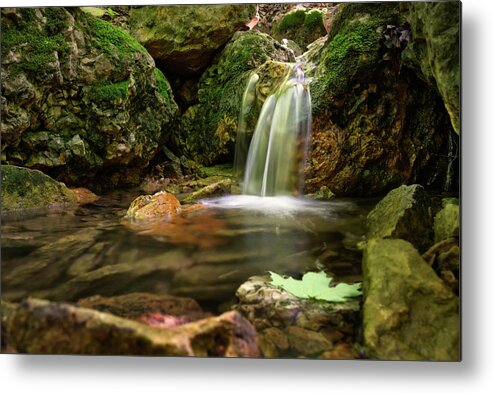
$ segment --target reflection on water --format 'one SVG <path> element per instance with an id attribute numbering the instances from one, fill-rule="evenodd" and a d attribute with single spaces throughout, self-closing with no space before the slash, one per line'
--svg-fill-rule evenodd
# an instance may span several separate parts
<path id="1" fill-rule="evenodd" d="M 136 195 L 119 193 L 105 196 L 94 204 L 85 206 L 70 214 L 39 217 L 2 223 L 2 297 L 7 300 L 18 300 L 27 296 L 70 301 L 96 294 L 107 296 L 140 291 L 193 297 L 204 305 L 214 306 L 232 300 L 237 287 L 252 275 L 265 274 L 270 270 L 283 274 L 299 275 L 309 270 L 323 269 L 340 279 L 355 281 L 361 279 L 361 256 L 356 246 L 364 232 L 364 217 L 373 205 L 372 201 L 353 200 L 328 202 L 316 202 L 284 197 L 261 198 L 252 196 L 226 197 L 205 201 L 203 208 L 189 211 L 169 221 L 156 221 L 143 224 L 123 219 L 127 207 Z"/>

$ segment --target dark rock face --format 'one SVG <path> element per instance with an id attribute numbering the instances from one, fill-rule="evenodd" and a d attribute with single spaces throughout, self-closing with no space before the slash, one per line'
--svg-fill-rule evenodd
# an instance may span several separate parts
<path id="1" fill-rule="evenodd" d="M 460 323 L 458 299 L 421 257 L 416 249 L 408 242 L 398 239 L 374 239 L 368 241 L 363 258 L 364 281 L 363 332 L 365 345 L 369 351 L 369 355 L 378 359 L 393 360 L 431 360 L 456 361 L 460 359 Z"/>
<path id="2" fill-rule="evenodd" d="M 228 42 L 236 31 L 240 30 L 254 15 L 256 9 L 253 5 L 203 5 L 181 6 L 148 6 L 132 9 L 130 21 L 132 32 L 137 39 L 149 52 L 158 63 L 168 72 L 179 75 L 198 76 L 207 66 L 218 50 Z"/>
<path id="3" fill-rule="evenodd" d="M 404 185 L 389 192 L 375 207 L 368 215 L 367 219 L 368 235 L 369 238 L 398 238 L 406 240 L 410 242 L 421 251 L 425 251 L 432 243 L 433 233 L 432 231 L 433 223 L 431 212 L 432 201 L 422 186 L 418 185 L 414 185 L 408 186 Z"/>
<path id="4" fill-rule="evenodd" d="M 307 192 L 313 192 L 325 185 L 337 195 L 379 195 L 403 183 L 420 183 L 440 189 L 446 181 L 448 168 L 447 148 L 452 125 L 442 100 L 436 91 L 417 77 L 415 73 L 401 64 L 401 54 L 404 43 L 398 47 L 386 40 L 383 33 L 387 25 L 403 26 L 406 13 L 397 3 L 375 4 L 347 4 L 340 6 L 327 40 L 322 49 L 315 46 L 306 54 L 308 74 L 313 77 L 311 88 L 313 107 L 313 152 L 306 183 Z"/>
<path id="5" fill-rule="evenodd" d="M 138 183 L 138 178 L 169 134 L 165 128 L 172 122 L 177 110 L 168 83 L 144 48 L 131 36 L 107 22 L 93 17 L 77 9 L 52 8 L 40 9 L 2 9 L 2 160 L 8 163 L 41 169 L 58 179 L 70 184 L 105 187 L 125 186 Z"/>

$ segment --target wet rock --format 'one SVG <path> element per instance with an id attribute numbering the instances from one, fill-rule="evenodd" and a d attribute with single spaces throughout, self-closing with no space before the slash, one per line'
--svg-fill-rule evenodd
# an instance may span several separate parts
<path id="1" fill-rule="evenodd" d="M 448 144 L 458 144 L 458 139 L 453 131 L 449 116 L 441 98 L 435 89 L 421 79 L 414 70 L 400 65 L 403 46 L 386 46 L 383 33 L 387 26 L 404 26 L 406 13 L 399 3 L 348 3 L 340 4 L 325 45 L 314 44 L 303 56 L 307 61 L 305 74 L 313 80 L 310 84 L 313 118 L 311 159 L 306 171 L 306 193 L 314 193 L 322 186 L 327 186 L 338 196 L 363 196 L 380 195 L 402 184 L 420 183 L 441 190 L 449 172 Z M 457 187 L 457 163 L 452 166 L 453 174 L 453 188 Z"/>
<path id="2" fill-rule="evenodd" d="M 98 200 L 100 196 L 98 196 L 91 191 L 85 188 L 74 188 L 70 190 L 75 194 L 77 201 L 78 205 L 83 205 L 92 203 Z"/>
<path id="3" fill-rule="evenodd" d="M 1 180 L 2 190 L 1 194 L 2 216 L 11 215 L 25 211 L 44 213 L 48 210 L 61 209 L 71 206 L 75 206 L 77 198 L 74 192 L 70 190 L 62 183 L 56 181 L 38 170 L 34 170 L 10 165 L 1 165 Z"/>
<path id="4" fill-rule="evenodd" d="M 439 242 L 451 237 L 455 237 L 458 238 L 460 232 L 459 225 L 460 217 L 459 206 L 454 204 L 446 204 L 443 209 L 439 211 L 435 217 L 434 222 L 434 228 L 435 242 Z"/>
<path id="5" fill-rule="evenodd" d="M 421 251 L 425 251 L 431 244 L 432 238 L 432 229 L 431 200 L 423 187 L 419 185 L 414 185 L 408 186 L 404 185 L 389 192 L 375 207 L 368 215 L 367 220 L 368 238 L 399 238 L 409 241 Z"/>
<path id="6" fill-rule="evenodd" d="M 165 191 L 161 191 L 153 195 L 140 196 L 132 202 L 126 214 L 126 217 L 137 219 L 149 219 L 165 217 L 166 218 L 170 218 L 177 214 L 181 211 L 181 205 L 177 198 L 172 194 Z"/>
<path id="7" fill-rule="evenodd" d="M 327 187 L 326 186 L 322 186 L 316 193 L 308 194 L 305 196 L 316 200 L 329 200 L 334 198 L 335 194 Z"/>
<path id="8" fill-rule="evenodd" d="M 455 132 L 459 133 L 460 125 L 460 56 L 459 52 L 460 30 L 460 2 L 445 2 L 443 3 L 410 3 L 409 8 L 409 14 L 408 18 L 411 28 L 411 38 L 408 46 L 403 53 L 403 63 L 417 70 L 427 81 L 432 87 L 436 87 L 442 97 L 454 128 Z"/>
<path id="9" fill-rule="evenodd" d="M 98 295 L 82 299 L 76 303 L 81 307 L 94 309 L 98 311 L 109 313 L 121 317 L 134 320 L 140 320 L 158 315 L 165 315 L 179 317 L 185 317 L 186 322 L 192 322 L 210 316 L 210 313 L 205 313 L 194 299 L 190 298 L 183 298 L 167 295 L 160 295 L 148 293 L 133 293 L 124 295 L 108 297 Z"/>
<path id="10" fill-rule="evenodd" d="M 434 360 L 457 361 L 460 357 L 460 324 L 458 299 L 436 275 L 410 243 L 399 239 L 373 239 L 368 241 L 363 260 L 364 278 L 363 334 L 366 347 L 373 358 L 389 360 Z"/>
<path id="11" fill-rule="evenodd" d="M 188 108 L 180 120 L 180 125 L 173 136 L 174 145 L 178 151 L 202 165 L 211 165 L 215 163 L 233 160 L 238 118 L 240 110 L 243 92 L 250 77 L 251 72 L 268 60 L 285 61 L 294 61 L 294 57 L 291 51 L 269 36 L 255 31 L 247 31 L 236 33 L 200 78 L 197 97 L 198 103 Z"/>
<path id="12" fill-rule="evenodd" d="M 184 203 L 190 203 L 198 201 L 203 199 L 221 196 L 227 194 L 231 193 L 232 179 L 224 179 L 203 188 L 190 194 L 184 199 Z"/>
<path id="13" fill-rule="evenodd" d="M 145 49 L 129 34 L 105 21 L 83 12 L 77 8 L 54 7 L 33 9 L 19 8 L 2 16 L 2 146 L 3 162 L 42 170 L 67 184 L 99 189 L 138 185 L 144 170 L 169 136 L 165 131 L 176 117 L 178 109 L 167 81 Z"/>
<path id="14" fill-rule="evenodd" d="M 159 64 L 168 72 L 180 75 L 199 75 L 210 62 L 217 51 L 229 41 L 235 32 L 241 29 L 251 19 L 255 12 L 255 7 L 251 5 L 197 5 L 189 6 L 146 6 L 132 9 L 130 21 L 133 34 Z"/>
<path id="15" fill-rule="evenodd" d="M 346 334 L 351 334 L 359 311 L 359 303 L 356 299 L 341 303 L 319 302 L 312 300 L 300 299 L 269 284 L 270 280 L 267 276 L 254 276 L 240 286 L 236 293 L 238 304 L 235 308 L 246 316 L 259 331 L 271 327 L 279 327 L 296 326 L 313 331 L 317 331 L 323 328 L 332 327 Z"/>
<path id="16" fill-rule="evenodd" d="M 62 354 L 128 355 L 183 356 L 259 357 L 258 338 L 255 329 L 238 312 L 230 312 L 214 317 L 168 329 L 157 328 L 102 312 L 61 303 L 51 303 L 44 300 L 30 299 L 21 303 L 8 319 L 7 330 L 13 346 L 19 353 Z"/>

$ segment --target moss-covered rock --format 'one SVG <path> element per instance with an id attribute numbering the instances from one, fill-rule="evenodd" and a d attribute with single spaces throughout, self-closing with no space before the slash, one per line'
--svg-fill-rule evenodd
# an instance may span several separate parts
<path id="1" fill-rule="evenodd" d="M 446 2 L 422 2 L 410 3 L 408 20 L 411 26 L 411 38 L 408 46 L 403 53 L 403 59 L 404 63 L 419 72 L 422 77 L 432 86 L 438 90 L 444 102 L 452 123 L 454 130 L 458 133 L 460 129 L 460 11 L 461 3 L 457 1 L 450 1 Z"/>
<path id="2" fill-rule="evenodd" d="M 18 213 L 22 213 L 22 211 L 37 211 L 41 212 L 47 209 L 62 208 L 72 205 L 76 205 L 77 201 L 76 195 L 63 184 L 56 181 L 50 177 L 37 170 L 7 165 L 2 165 L 0 169 L 1 173 L 1 199 L 2 215 Z"/>
<path id="3" fill-rule="evenodd" d="M 148 326 L 141 323 L 93 310 L 61 303 L 51 303 L 44 300 L 30 299 L 23 302 L 7 318 L 7 330 L 10 344 L 20 353 L 55 354 L 132 355 L 251 357 L 259 357 L 257 332 L 238 312 L 231 312 L 176 327 L 166 329 Z"/>
<path id="4" fill-rule="evenodd" d="M 458 299 L 436 275 L 432 268 L 422 259 L 418 251 L 408 242 L 396 239 L 373 239 L 368 242 L 363 258 L 364 282 L 363 329 L 364 343 L 371 357 L 384 360 L 429 360 L 458 361 L 460 357 L 460 323 Z"/>
<path id="5" fill-rule="evenodd" d="M 231 188 L 233 183 L 231 179 L 224 179 L 206 186 L 201 189 L 194 192 L 189 195 L 184 199 L 184 203 L 190 203 L 198 201 L 202 199 L 215 197 L 222 196 L 231 192 Z"/>
<path id="6" fill-rule="evenodd" d="M 307 73 L 313 80 L 310 86 L 313 110 L 312 157 L 306 178 L 306 192 L 314 192 L 322 186 L 327 186 L 337 195 L 379 195 L 404 183 L 419 183 L 439 189 L 444 185 L 448 172 L 448 149 L 451 126 L 447 112 L 439 95 L 425 82 L 419 79 L 415 72 L 401 65 L 402 47 L 394 47 L 385 41 L 384 32 L 388 25 L 404 27 L 406 12 L 402 3 L 354 3 L 340 5 L 327 40 L 321 49 L 318 43 L 313 45 L 305 56 Z M 458 186 L 455 176 L 454 187 Z"/>
<path id="7" fill-rule="evenodd" d="M 285 38 L 293 41 L 300 45 L 303 50 L 312 42 L 326 34 L 326 30 L 324 24 L 324 12 L 319 9 L 312 9 L 299 8 L 291 10 L 287 13 L 272 26 L 272 36 L 280 41 Z"/>
<path id="8" fill-rule="evenodd" d="M 238 32 L 217 57 L 200 79 L 198 93 L 198 104 L 190 107 L 182 117 L 178 131 L 174 136 L 174 144 L 179 151 L 201 164 L 208 165 L 226 160 L 233 161 L 233 155 L 238 118 L 243 94 L 251 72 L 268 60 L 287 61 L 295 61 L 292 52 L 267 35 L 254 31 L 247 32 Z"/>
<path id="9" fill-rule="evenodd" d="M 446 239 L 450 237 L 459 237 L 459 223 L 460 219 L 459 212 L 459 206 L 454 204 L 446 204 L 443 209 L 439 211 L 435 217 L 434 222 L 434 226 L 435 242 L 439 242 Z"/>
<path id="10" fill-rule="evenodd" d="M 413 185 L 409 186 L 403 185 L 387 194 L 375 207 L 368 215 L 367 220 L 368 238 L 398 238 L 406 240 L 422 251 L 425 251 L 430 245 L 432 241 L 432 229 L 433 223 L 431 213 L 431 202 L 430 198 L 422 186 L 418 185 Z"/>
<path id="11" fill-rule="evenodd" d="M 132 9 L 130 21 L 133 34 L 148 50 L 153 57 L 167 72 L 183 75 L 199 75 L 207 66 L 217 51 L 230 40 L 234 33 L 239 30 L 254 16 L 255 9 L 254 5 L 204 5 L 182 6 L 146 6 Z"/>
<path id="12" fill-rule="evenodd" d="M 54 177 L 67 183 L 102 188 L 138 184 L 140 175 L 169 135 L 164 126 L 171 124 L 177 113 L 177 107 L 165 78 L 155 67 L 153 60 L 144 48 L 129 34 L 105 21 L 94 17 L 75 8 L 26 8 L 22 9 L 2 9 L 2 162 L 41 169 Z"/>

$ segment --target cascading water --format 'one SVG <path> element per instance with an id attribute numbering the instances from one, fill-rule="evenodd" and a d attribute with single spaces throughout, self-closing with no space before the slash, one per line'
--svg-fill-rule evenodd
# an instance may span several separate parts
<path id="1" fill-rule="evenodd" d="M 249 148 L 244 171 L 243 194 L 263 196 L 294 195 L 299 194 L 303 184 L 303 175 L 311 131 L 311 99 L 307 81 L 300 64 L 292 65 L 292 71 L 276 92 L 268 97 L 262 107 Z M 244 159 L 244 146 L 247 145 L 248 131 L 246 125 L 245 116 L 250 112 L 253 105 L 255 86 L 259 78 L 254 74 L 250 79 L 243 97 L 243 106 L 240 118 L 236 151 L 235 156 L 235 169 L 237 174 L 241 173 L 242 163 Z"/>

